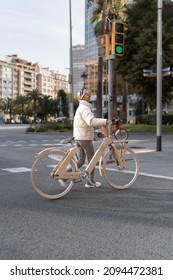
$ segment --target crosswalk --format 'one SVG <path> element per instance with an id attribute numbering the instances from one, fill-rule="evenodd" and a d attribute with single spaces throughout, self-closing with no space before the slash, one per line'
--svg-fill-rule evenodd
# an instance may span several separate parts
<path id="1" fill-rule="evenodd" d="M 63 144 L 58 141 L 60 140 L 54 139 L 53 140 L 47 139 L 40 139 L 38 140 L 26 140 L 12 141 L 8 141 L 0 142 L 0 147 L 8 147 L 12 146 L 15 147 L 63 147 L 63 146 L 68 148 L 69 146 L 70 148 L 71 144 Z M 135 142 L 131 141 L 132 147 L 131 145 L 127 145 L 136 153 L 145 153 L 154 152 L 155 150 L 147 148 L 133 146 Z M 93 143 L 98 143 L 99 141 L 95 142 Z"/>
<path id="2" fill-rule="evenodd" d="M 8 141 L 0 142 L 0 147 L 11 147 L 9 146 L 18 147 L 26 147 L 26 146 L 30 147 L 43 146 L 41 147 L 53 146 L 51 147 L 58 146 L 63 146 L 63 144 L 59 143 L 60 142 L 55 139 L 56 140 L 50 140 L 52 141 L 44 139 L 42 140 L 30 140 L 24 141 L 26 140 L 14 141 Z"/>
<path id="3" fill-rule="evenodd" d="M 5 171 L 12 173 L 18 173 L 25 172 L 29 172 L 32 170 L 30 168 L 22 167 L 16 167 L 12 168 L 3 168 L 0 170 Z"/>
<path id="4" fill-rule="evenodd" d="M 37 147 L 41 148 L 42 147 L 43 149 L 49 147 L 57 147 L 61 148 L 66 147 L 64 148 L 69 149 L 71 146 L 71 144 L 65 144 L 65 145 L 59 142 L 59 140 L 55 139 L 50 140 L 50 139 L 39 139 L 34 140 L 28 140 L 12 141 L 8 141 L 0 142 L 0 147 L 19 147 L 28 147 L 32 148 Z M 13 173 L 17 173 L 30 172 L 31 170 L 31 168 L 24 167 L 20 166 L 22 167 L 6 168 L 1 168 L 0 170 L 6 172 Z M 145 148 L 139 147 L 134 146 L 134 142 L 132 147 L 132 149 L 135 153 L 140 154 L 145 153 L 149 153 L 154 152 L 154 150 Z M 94 143 L 98 143 L 98 140 L 97 142 Z"/>

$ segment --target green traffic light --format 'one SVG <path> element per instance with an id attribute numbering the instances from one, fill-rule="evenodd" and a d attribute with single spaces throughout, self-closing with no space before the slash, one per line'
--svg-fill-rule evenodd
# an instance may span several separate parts
<path id="1" fill-rule="evenodd" d="M 115 46 L 115 54 L 123 54 L 123 46 L 119 45 L 117 46 Z"/>

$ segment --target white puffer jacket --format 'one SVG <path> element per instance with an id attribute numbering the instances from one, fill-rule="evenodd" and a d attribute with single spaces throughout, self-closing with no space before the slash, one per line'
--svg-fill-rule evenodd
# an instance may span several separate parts
<path id="1" fill-rule="evenodd" d="M 79 102 L 79 106 L 76 111 L 73 124 L 73 135 L 75 138 L 75 140 L 93 140 L 94 138 L 94 127 L 98 127 L 105 126 L 107 120 L 102 118 L 95 118 L 92 112 L 91 111 L 92 105 L 88 102 L 84 100 L 82 100 Z"/>

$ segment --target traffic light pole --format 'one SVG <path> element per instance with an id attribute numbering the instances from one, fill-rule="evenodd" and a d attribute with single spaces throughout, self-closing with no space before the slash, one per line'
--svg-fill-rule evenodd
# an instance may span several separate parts
<path id="1" fill-rule="evenodd" d="M 108 60 L 108 98 L 109 96 L 108 101 L 108 119 L 111 120 L 112 120 L 113 116 L 112 114 L 113 110 L 112 102 L 113 88 L 112 75 L 113 77 L 113 60 L 115 59 L 115 55 L 110 55 L 106 57 L 105 60 Z M 112 125 L 109 125 L 109 134 L 112 135 Z"/>
<path id="2" fill-rule="evenodd" d="M 156 130 L 157 134 L 157 138 L 156 151 L 161 151 L 162 149 L 162 135 L 161 137 L 162 131 L 162 4 L 163 4 L 162 0 L 158 0 L 158 10 L 157 29 L 157 126 Z"/>

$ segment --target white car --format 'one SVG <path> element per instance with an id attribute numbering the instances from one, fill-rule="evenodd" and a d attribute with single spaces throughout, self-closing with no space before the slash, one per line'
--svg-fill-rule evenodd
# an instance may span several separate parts
<path id="1" fill-rule="evenodd" d="M 55 123 L 56 121 L 56 123 L 61 122 L 63 122 L 67 120 L 67 117 L 59 117 L 54 119 L 51 121 Z"/>

